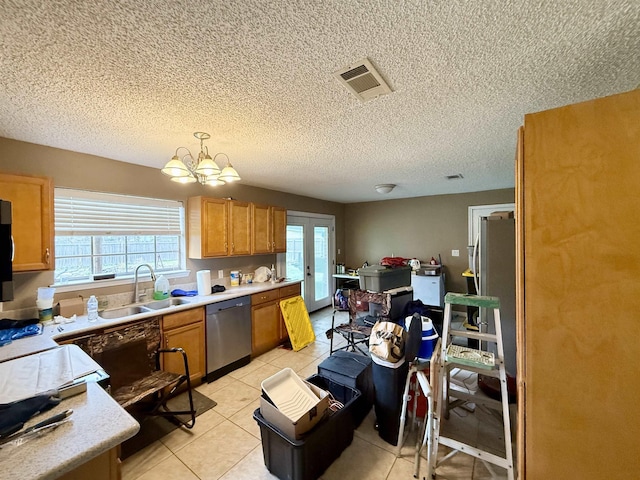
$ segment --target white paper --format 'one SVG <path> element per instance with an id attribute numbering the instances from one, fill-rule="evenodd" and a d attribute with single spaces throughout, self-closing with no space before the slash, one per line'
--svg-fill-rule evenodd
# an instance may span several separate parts
<path id="1" fill-rule="evenodd" d="M 66 345 L 36 354 L 0 363 L 0 404 L 8 403 L 31 397 L 49 390 L 56 389 L 71 383 L 75 379 L 96 371 L 101 367 L 76 345 Z"/>

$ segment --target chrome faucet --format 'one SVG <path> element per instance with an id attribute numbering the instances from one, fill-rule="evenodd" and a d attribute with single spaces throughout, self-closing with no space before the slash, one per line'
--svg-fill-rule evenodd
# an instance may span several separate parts
<path id="1" fill-rule="evenodd" d="M 150 270 L 151 280 L 155 282 L 156 278 L 155 274 L 152 268 L 149 264 L 141 264 L 136 267 L 134 275 L 134 296 L 133 303 L 139 302 L 142 298 L 146 296 L 146 293 L 139 294 L 138 272 L 141 267 L 146 267 Z"/>

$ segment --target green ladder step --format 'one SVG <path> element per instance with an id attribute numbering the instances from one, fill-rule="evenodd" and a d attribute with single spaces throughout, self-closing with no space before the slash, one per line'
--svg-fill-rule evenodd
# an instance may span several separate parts
<path id="1" fill-rule="evenodd" d="M 445 295 L 445 302 L 453 305 L 472 306 L 496 309 L 500 308 L 500 301 L 498 297 L 485 296 L 481 296 L 469 294 L 453 293 L 450 292 Z"/>

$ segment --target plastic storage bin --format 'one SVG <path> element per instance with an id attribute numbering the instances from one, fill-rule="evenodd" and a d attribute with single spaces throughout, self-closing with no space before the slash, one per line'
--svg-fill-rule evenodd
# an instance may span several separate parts
<path id="1" fill-rule="evenodd" d="M 360 391 L 360 396 L 354 403 L 353 412 L 355 427 L 357 428 L 370 411 L 374 401 L 374 389 L 372 371 L 371 365 L 372 361 L 370 357 L 351 352 L 343 351 L 336 351 L 328 358 L 323 361 L 318 367 L 318 374 L 323 377 L 328 378 L 340 384 L 349 386 Z"/>
<path id="2" fill-rule="evenodd" d="M 360 392 L 356 389 L 338 383 L 318 375 L 314 375 L 306 380 L 311 383 L 329 391 L 336 399 L 344 404 L 344 408 L 332 413 L 325 419 L 318 424 L 300 440 L 292 440 L 287 437 L 278 429 L 263 418 L 259 409 L 255 410 L 253 416 L 260 428 L 265 465 L 272 474 L 282 480 L 316 480 L 340 455 L 345 448 L 351 444 L 354 432 L 353 415 L 352 411 L 354 403 L 360 396 Z"/>
<path id="3" fill-rule="evenodd" d="M 411 267 L 407 266 L 392 268 L 379 265 L 372 265 L 372 266 L 360 268 L 358 272 L 360 283 L 360 289 L 376 292 L 381 292 L 400 287 L 411 285 Z"/>

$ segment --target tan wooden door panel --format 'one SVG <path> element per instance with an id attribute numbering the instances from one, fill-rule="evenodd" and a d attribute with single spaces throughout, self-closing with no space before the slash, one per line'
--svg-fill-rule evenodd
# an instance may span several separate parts
<path id="1" fill-rule="evenodd" d="M 640 387 L 637 381 L 639 342 L 630 329 L 640 296 L 640 284 L 637 279 L 640 268 L 640 223 L 637 218 L 640 206 L 640 89 L 631 92 L 525 116 L 523 162 L 521 173 L 523 227 L 524 313 L 525 443 L 526 479 L 531 480 L 557 478 L 625 478 L 632 472 L 640 470 L 640 458 L 634 448 L 640 435 L 640 423 L 636 408 Z"/>

